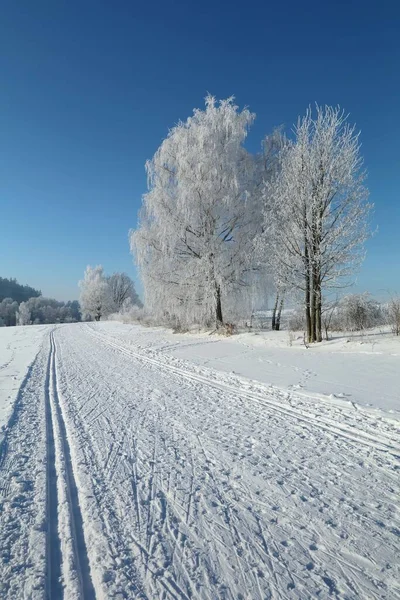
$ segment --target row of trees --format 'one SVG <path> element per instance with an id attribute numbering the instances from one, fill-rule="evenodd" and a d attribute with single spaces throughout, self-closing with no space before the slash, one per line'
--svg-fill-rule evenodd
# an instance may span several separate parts
<path id="1" fill-rule="evenodd" d="M 82 315 L 84 320 L 94 320 L 98 321 L 102 318 L 107 317 L 114 313 L 118 313 L 127 312 L 130 307 L 135 306 L 141 307 L 142 305 L 135 289 L 134 284 L 130 277 L 124 273 L 115 273 L 110 276 L 105 276 L 103 266 L 99 265 L 94 267 L 88 266 L 85 271 L 84 278 L 79 283 L 81 291 L 80 300 Z"/>
<path id="2" fill-rule="evenodd" d="M 308 342 L 320 341 L 322 337 L 323 291 L 347 284 L 364 257 L 363 246 L 368 236 L 368 217 L 371 206 L 368 201 L 358 135 L 339 108 L 317 107 L 315 114 L 309 109 L 294 128 L 294 139 L 288 139 L 280 128 L 264 139 L 261 152 L 253 156 L 244 147 L 245 138 L 255 116 L 246 109 L 240 111 L 231 98 L 217 103 L 213 97 L 207 96 L 205 110 L 195 110 L 193 116 L 173 128 L 152 159 L 145 164 L 150 188 L 144 196 L 137 229 L 130 234 L 131 247 L 143 279 L 146 306 L 155 316 L 172 318 L 180 323 L 198 322 L 218 325 L 231 318 L 234 312 L 261 302 L 264 294 L 274 286 L 277 292 L 277 311 L 282 305 L 283 296 L 302 297 Z"/>
<path id="3" fill-rule="evenodd" d="M 17 303 L 8 304 L 9 307 L 15 309 L 12 320 L 2 324 L 6 325 L 19 325 L 63 323 L 68 323 L 77 322 L 81 320 L 80 306 L 78 301 L 71 301 L 65 302 L 40 296 L 31 298 L 25 302 L 21 302 L 19 307 Z"/>
<path id="4" fill-rule="evenodd" d="M 5 298 L 0 301 L 0 326 L 8 326 L 38 324 L 69 323 L 85 320 L 99 320 L 103 317 L 108 317 L 114 313 L 124 318 L 128 318 L 134 314 L 137 309 L 143 306 L 136 292 L 133 281 L 124 273 L 115 273 L 110 276 L 105 276 L 102 266 L 93 267 L 89 266 L 85 272 L 84 279 L 80 282 L 81 292 L 81 304 L 77 301 L 71 301 L 65 302 L 41 296 L 40 292 L 24 301 L 19 302 L 10 297 Z M 25 286 L 18 287 L 24 290 L 34 290 Z M 16 280 L 1 280 L 13 282 Z"/>

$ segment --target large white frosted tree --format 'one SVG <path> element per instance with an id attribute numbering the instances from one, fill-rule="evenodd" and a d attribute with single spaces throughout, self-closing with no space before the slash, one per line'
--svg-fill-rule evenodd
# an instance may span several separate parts
<path id="1" fill-rule="evenodd" d="M 97 321 L 111 312 L 114 308 L 110 291 L 110 287 L 104 275 L 103 267 L 100 265 L 94 267 L 88 266 L 85 271 L 84 279 L 79 282 L 79 286 L 81 290 L 80 299 L 81 310 L 84 317 L 89 317 Z"/>
<path id="2" fill-rule="evenodd" d="M 310 108 L 304 117 L 299 120 L 295 129 L 295 140 L 283 148 L 281 155 L 281 167 L 276 177 L 266 183 L 264 190 L 264 233 L 257 242 L 279 285 L 303 293 L 308 341 L 321 341 L 322 290 L 345 285 L 363 260 L 364 254 L 364 243 L 369 236 L 368 218 L 371 205 L 367 203 L 368 192 L 364 185 L 365 175 L 360 149 L 359 137 L 340 108 L 317 107 L 315 117 Z"/>
<path id="3" fill-rule="evenodd" d="M 144 195 L 139 227 L 131 233 L 131 247 L 141 272 L 144 288 L 146 305 L 153 313 L 173 316 L 182 322 L 195 321 L 209 323 L 214 322 L 221 323 L 224 319 L 224 303 L 246 285 L 251 266 L 254 227 L 257 220 L 254 189 L 257 172 L 256 161 L 242 146 L 254 117 L 247 109 L 239 111 L 232 98 L 218 102 L 211 96 L 207 96 L 205 110 L 195 110 L 193 116 L 173 128 L 153 157 L 146 165 L 150 190 Z"/>

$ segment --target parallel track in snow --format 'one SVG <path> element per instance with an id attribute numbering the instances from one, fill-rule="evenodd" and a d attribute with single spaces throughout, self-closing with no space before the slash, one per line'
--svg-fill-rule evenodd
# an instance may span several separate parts
<path id="1" fill-rule="evenodd" d="M 352 426 L 348 427 L 293 406 L 280 403 L 265 394 L 250 392 L 232 385 L 214 380 L 197 373 L 191 372 L 146 355 L 127 348 L 95 330 L 87 326 L 92 335 L 102 340 L 104 344 L 128 357 L 150 364 L 169 373 L 172 373 L 187 380 L 233 394 L 242 398 L 247 399 L 275 412 L 309 425 L 311 424 L 331 434 L 342 438 L 350 442 L 363 445 L 381 451 L 386 452 L 395 458 L 400 458 L 400 445 L 391 437 L 384 434 L 374 435 Z"/>
<path id="2" fill-rule="evenodd" d="M 46 546 L 46 565 L 47 569 L 46 586 L 46 596 L 49 600 L 63 597 L 63 590 L 61 580 L 62 565 L 61 546 L 58 528 L 58 496 L 57 487 L 56 456 L 53 422 L 53 414 L 51 397 L 53 393 L 52 368 L 54 358 L 53 335 L 51 332 L 50 337 L 50 349 L 46 374 L 45 387 L 45 407 L 46 429 L 46 502 L 47 525 Z"/>
<path id="3" fill-rule="evenodd" d="M 366 415 L 349 407 L 339 407 L 300 398 L 289 393 L 206 368 L 137 345 L 135 333 L 127 343 L 106 328 L 79 325 L 60 328 L 56 333 L 59 396 L 69 434 L 74 466 L 78 464 L 79 483 L 85 491 L 82 508 L 87 531 L 96 583 L 103 597 L 183 599 L 232 600 L 251 598 L 297 599 L 339 597 L 391 600 L 395 595 L 398 519 L 395 506 L 397 485 L 395 462 L 382 443 L 395 442 L 395 425 L 389 419 Z M 359 433 L 368 435 L 367 444 L 351 439 Z M 343 428 L 344 435 L 333 434 L 330 424 Z M 324 429 L 315 425 L 313 417 L 323 420 Z"/>
<path id="4" fill-rule="evenodd" d="M 49 600 L 92 600 L 103 598 L 182 600 L 265 600 L 305 600 L 309 597 L 390 600 L 399 596 L 398 541 L 400 536 L 396 422 L 382 415 L 330 404 L 190 363 L 153 348 L 139 346 L 140 335 L 125 339 L 126 329 L 100 327 L 83 324 L 46 329 L 38 356 L 24 379 L 0 448 L 0 599 L 38 598 Z M 144 343 L 155 344 L 151 330 Z"/>
<path id="5" fill-rule="evenodd" d="M 79 597 L 83 600 L 94 600 L 96 596 L 91 577 L 87 548 L 85 540 L 82 515 L 79 502 L 78 491 L 73 468 L 69 443 L 59 396 L 57 381 L 56 348 L 53 331 L 50 335 L 50 350 L 46 380 L 47 384 L 46 405 L 47 457 L 47 488 L 48 494 L 47 501 L 48 519 L 47 542 L 47 597 L 52 600 L 57 600 L 62 597 L 60 578 L 62 567 L 61 547 L 62 537 L 66 533 L 61 530 L 59 519 L 59 501 L 57 485 L 59 479 L 58 488 L 64 484 L 69 516 L 69 525 L 73 555 L 73 565 L 76 571 L 78 579 Z M 55 438 L 58 434 L 58 444 L 55 443 Z M 59 452 L 58 461 L 55 457 Z"/>

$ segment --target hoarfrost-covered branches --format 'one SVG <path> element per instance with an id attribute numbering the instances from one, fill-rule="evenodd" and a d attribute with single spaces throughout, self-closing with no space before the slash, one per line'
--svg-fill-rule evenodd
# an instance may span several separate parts
<path id="1" fill-rule="evenodd" d="M 132 279 L 125 273 L 119 273 L 117 272 L 106 278 L 110 291 L 112 301 L 114 306 L 114 310 L 120 311 L 124 305 L 128 302 L 141 308 L 142 304 L 135 289 Z"/>
<path id="2" fill-rule="evenodd" d="M 211 96 L 207 96 L 205 111 L 195 110 L 193 116 L 173 128 L 152 159 L 146 163 L 150 190 L 144 196 L 139 228 L 131 234 L 131 247 L 141 271 L 144 286 L 146 306 L 157 314 L 167 314 L 182 322 L 194 321 L 208 323 L 223 321 L 223 306 L 229 296 L 239 292 L 251 267 L 252 234 L 256 217 L 254 187 L 257 168 L 255 160 L 242 146 L 254 117 L 246 108 L 240 113 L 232 98 L 218 102 Z"/>
<path id="3" fill-rule="evenodd" d="M 369 235 L 368 218 L 371 206 L 367 201 L 368 192 L 364 186 L 365 174 L 363 170 L 358 135 L 348 123 L 345 115 L 339 108 L 317 107 L 315 119 L 310 108 L 295 128 L 295 141 L 286 145 L 282 152 L 280 174 L 271 182 L 267 182 L 264 191 L 264 209 L 265 229 L 259 247 L 274 270 L 277 279 L 282 285 L 303 292 L 305 302 L 308 341 L 322 341 L 321 319 L 322 303 L 322 289 L 343 286 L 361 263 L 364 257 L 363 245 Z"/>
<path id="4" fill-rule="evenodd" d="M 99 321 L 101 317 L 112 312 L 112 299 L 110 289 L 107 283 L 102 265 L 93 267 L 89 266 L 85 269 L 84 279 L 79 282 L 79 286 L 81 289 L 80 301 L 83 318 L 90 318 Z"/>
<path id="5" fill-rule="evenodd" d="M 132 279 L 125 273 L 115 273 L 110 276 L 105 276 L 103 267 L 99 265 L 95 267 L 88 266 L 85 271 L 84 279 L 79 282 L 81 290 L 80 300 L 83 318 L 93 319 L 97 321 L 113 313 L 117 313 L 127 306 L 142 306 L 141 302 L 136 292 Z"/>
<path id="6" fill-rule="evenodd" d="M 254 308 L 255 297 L 272 281 L 277 292 L 275 325 L 278 329 L 284 294 L 303 294 L 308 341 L 321 341 L 322 291 L 346 285 L 364 258 L 364 243 L 369 235 L 368 218 L 371 207 L 368 201 L 358 135 L 340 108 L 317 107 L 315 116 L 310 108 L 294 129 L 294 140 L 289 140 L 279 128 L 264 139 L 262 153 L 253 156 L 242 146 L 255 116 L 246 109 L 240 111 L 231 98 L 218 102 L 208 95 L 205 110 L 195 110 L 193 116 L 172 129 L 151 160 L 146 163 L 149 191 L 144 195 L 138 228 L 130 234 L 131 249 L 139 266 L 144 286 L 146 309 L 156 317 L 169 317 L 181 323 L 217 324 L 246 304 Z"/>

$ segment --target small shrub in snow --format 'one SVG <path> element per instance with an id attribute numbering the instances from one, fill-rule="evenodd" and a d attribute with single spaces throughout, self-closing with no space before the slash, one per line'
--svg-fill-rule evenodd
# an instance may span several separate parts
<path id="1" fill-rule="evenodd" d="M 389 303 L 387 311 L 388 315 L 388 321 L 392 331 L 396 336 L 400 336 L 400 297 L 392 298 Z"/>
<path id="2" fill-rule="evenodd" d="M 120 321 L 124 323 L 138 323 L 143 321 L 144 313 L 143 308 L 136 305 L 132 303 L 133 301 L 128 297 L 124 302 L 120 310 L 109 315 L 108 314 L 107 320 Z"/>
<path id="3" fill-rule="evenodd" d="M 339 317 L 342 324 L 343 328 L 349 331 L 362 331 L 366 329 L 382 323 L 382 315 L 380 307 L 377 303 L 370 298 L 369 294 L 365 293 L 366 294 L 355 294 L 349 295 L 342 299 L 339 306 Z"/>
<path id="4" fill-rule="evenodd" d="M 306 321 L 304 311 L 302 308 L 298 308 L 290 315 L 289 322 L 289 330 L 294 331 L 301 331 L 305 330 L 306 325 Z"/>

